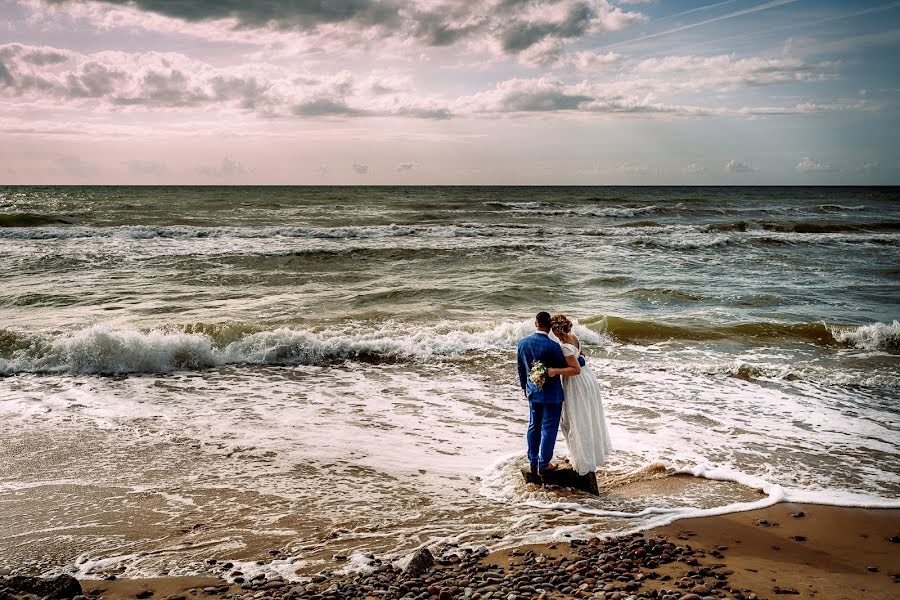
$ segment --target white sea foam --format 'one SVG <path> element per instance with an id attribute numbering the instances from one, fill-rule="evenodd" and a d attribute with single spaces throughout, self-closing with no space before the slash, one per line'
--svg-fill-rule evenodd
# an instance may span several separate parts
<path id="1" fill-rule="evenodd" d="M 459 357 L 472 352 L 488 353 L 513 349 L 518 341 L 534 330 L 530 320 L 497 324 L 440 322 L 432 326 L 405 327 L 389 322 L 371 328 L 354 324 L 317 331 L 283 328 L 247 334 L 225 345 L 218 345 L 214 338 L 204 333 L 189 333 L 168 328 L 145 331 L 100 324 L 65 334 L 16 333 L 29 341 L 0 359 L 0 375 L 21 372 L 126 373 L 161 373 L 179 370 L 193 370 L 229 364 L 315 365 L 350 359 L 378 360 L 385 359 L 426 360 L 430 358 Z M 581 325 L 576 325 L 575 331 L 586 344 L 598 345 L 606 342 L 603 336 Z"/>
<path id="2" fill-rule="evenodd" d="M 852 329 L 840 328 L 829 328 L 830 332 L 837 341 L 861 349 L 877 351 L 885 351 L 900 353 L 900 321 L 895 320 L 891 323 L 874 323 L 857 327 Z"/>

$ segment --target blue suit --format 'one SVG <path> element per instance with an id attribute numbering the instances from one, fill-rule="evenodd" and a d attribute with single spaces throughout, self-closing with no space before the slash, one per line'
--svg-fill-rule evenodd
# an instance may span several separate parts
<path id="1" fill-rule="evenodd" d="M 532 364 L 537 360 L 547 368 L 564 368 L 568 366 L 560 346 L 543 333 L 536 332 L 519 342 L 517 349 L 517 363 L 520 386 L 525 392 L 529 400 L 530 418 L 526 437 L 528 449 L 528 458 L 532 467 L 542 469 L 549 465 L 553 455 L 564 398 L 560 377 L 547 378 L 541 390 L 529 379 Z"/>

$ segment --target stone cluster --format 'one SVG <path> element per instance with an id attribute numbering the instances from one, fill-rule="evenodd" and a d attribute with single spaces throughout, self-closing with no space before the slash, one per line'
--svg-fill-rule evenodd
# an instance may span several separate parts
<path id="1" fill-rule="evenodd" d="M 698 559 L 722 559 L 725 546 L 706 552 L 660 538 L 647 538 L 638 533 L 611 540 L 571 541 L 545 554 L 519 550 L 512 551 L 507 569 L 490 563 L 487 550 L 474 550 L 448 546 L 440 548 L 436 559 L 427 549 L 419 550 L 405 570 L 369 555 L 369 569 L 364 573 L 341 575 L 324 572 L 303 583 L 289 582 L 279 577 L 256 576 L 248 579 L 231 564 L 210 560 L 210 566 L 234 583 L 194 589 L 159 600 L 341 600 L 353 598 L 380 600 L 546 600 L 558 598 L 592 598 L 600 600 L 758 600 L 754 591 L 736 589 L 727 582 L 731 572 L 718 563 L 702 565 Z M 8 587 L 0 579 L 0 600 L 36 600 L 49 595 Z M 657 572 L 663 565 L 683 563 L 677 577 Z M 83 597 L 79 588 L 76 600 L 99 600 L 103 596 L 96 592 Z M 154 592 L 144 589 L 137 598 L 152 598 Z M 74 588 L 68 595 L 57 595 L 53 598 L 73 598 Z M 783 588 L 774 593 L 792 593 Z"/>

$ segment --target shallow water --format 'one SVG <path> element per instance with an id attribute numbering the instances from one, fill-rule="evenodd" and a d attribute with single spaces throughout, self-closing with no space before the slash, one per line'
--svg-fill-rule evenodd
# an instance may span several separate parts
<path id="1" fill-rule="evenodd" d="M 897 402 L 900 379 L 900 190 L 893 188 L 202 188 L 0 187 L 0 425 L 0 568 L 97 576 L 110 572 L 149 575 L 204 572 L 209 557 L 240 561 L 244 571 L 269 570 L 292 576 L 334 566 L 333 554 L 351 554 L 356 569 L 367 552 L 400 559 L 419 546 L 446 541 L 494 547 L 541 540 L 621 533 L 694 514 L 727 511 L 789 500 L 868 506 L 900 506 L 900 420 Z M 514 378 L 514 347 L 540 308 L 578 318 L 577 329 L 600 381 L 616 453 L 599 475 L 604 497 L 527 488 L 520 478 L 527 412 Z"/>

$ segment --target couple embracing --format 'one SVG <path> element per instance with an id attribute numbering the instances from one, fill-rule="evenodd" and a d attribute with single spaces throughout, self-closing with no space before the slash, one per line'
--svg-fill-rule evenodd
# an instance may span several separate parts
<path id="1" fill-rule="evenodd" d="M 517 360 L 519 383 L 530 405 L 530 419 L 526 437 L 528 457 L 533 473 L 557 469 L 558 465 L 551 463 L 558 430 L 562 429 L 569 451 L 569 461 L 575 471 L 582 475 L 595 471 L 605 460 L 611 449 L 598 382 L 582 356 L 580 342 L 573 332 L 571 321 L 563 315 L 552 316 L 547 312 L 541 311 L 535 317 L 535 332 L 518 343 Z"/>

